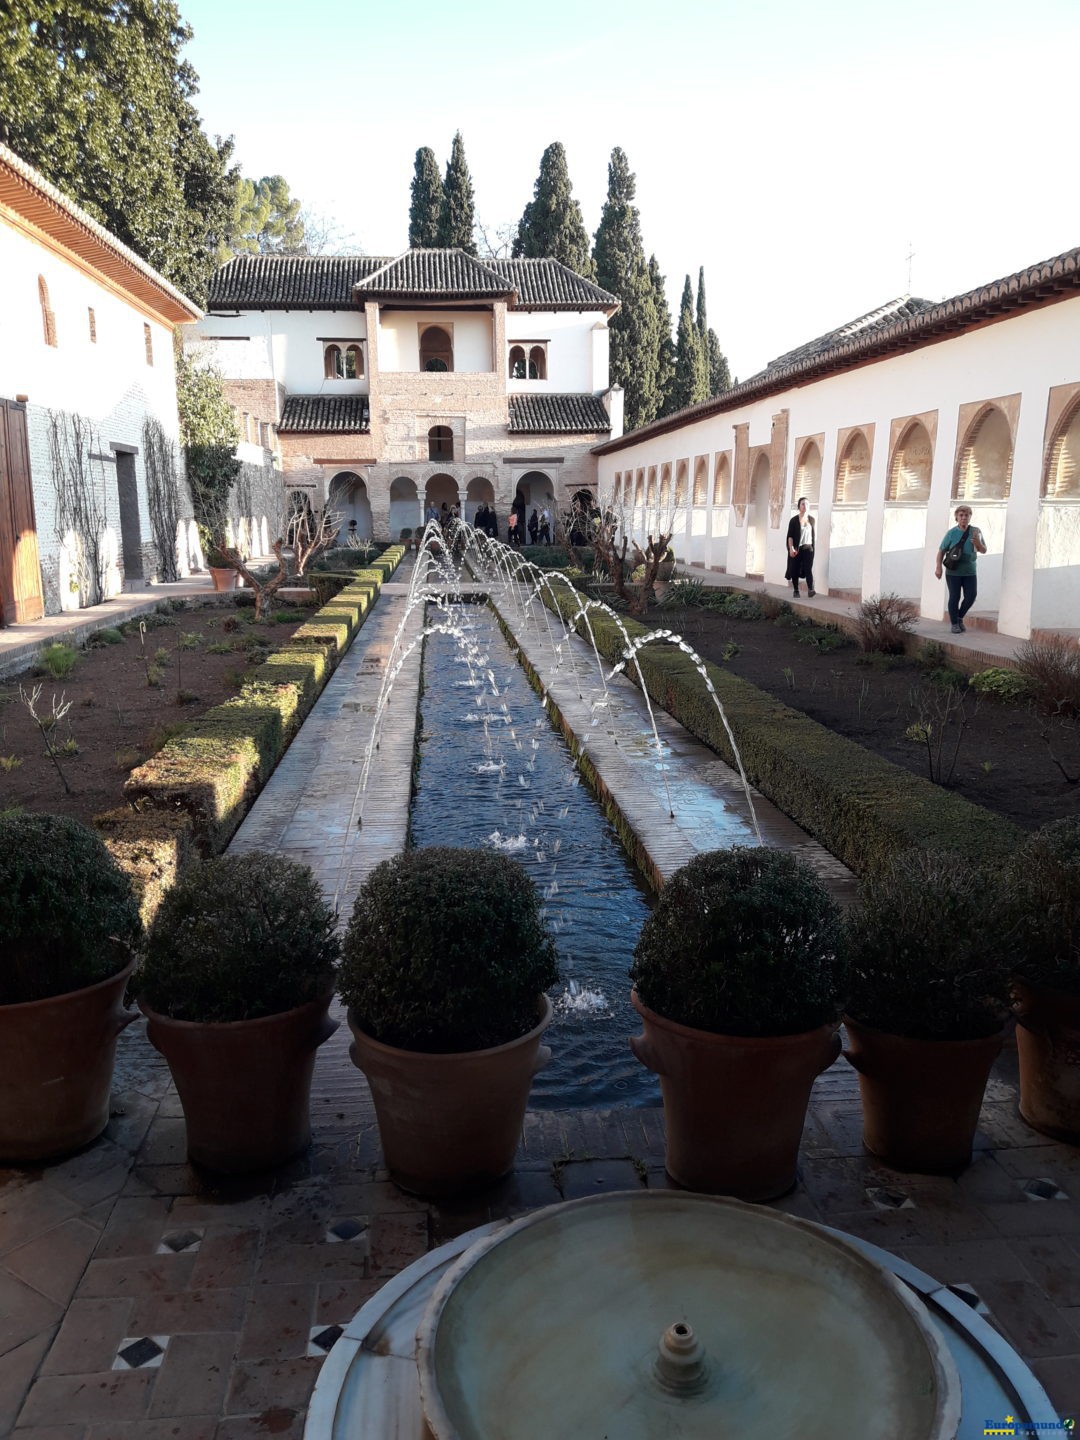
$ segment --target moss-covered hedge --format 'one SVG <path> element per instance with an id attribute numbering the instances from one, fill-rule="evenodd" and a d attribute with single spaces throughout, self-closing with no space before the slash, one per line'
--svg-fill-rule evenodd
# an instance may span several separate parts
<path id="1" fill-rule="evenodd" d="M 896 853 L 911 848 L 959 853 L 987 861 L 1010 856 L 1024 838 L 1014 824 L 868 751 L 709 662 L 705 667 L 727 715 L 750 783 L 858 874 L 866 874 Z M 684 653 L 664 642 L 655 642 L 637 653 L 649 696 L 732 766 L 736 762 L 721 719 L 694 663 Z M 598 649 L 612 664 L 622 660 L 625 645 L 617 624 L 594 610 L 590 615 Z M 632 639 L 647 633 L 648 628 L 626 618 L 623 623 Z M 577 598 L 568 595 L 560 604 L 568 618 L 577 609 Z M 584 620 L 577 621 L 578 633 L 585 634 Z M 626 673 L 637 680 L 632 663 Z"/>
<path id="2" fill-rule="evenodd" d="M 144 926 L 148 925 L 156 913 L 166 892 L 174 885 L 182 870 L 196 859 L 195 830 L 191 817 L 182 810 L 149 809 L 142 812 L 130 807 L 121 807 L 95 817 L 94 824 L 106 847 L 132 881 Z"/>

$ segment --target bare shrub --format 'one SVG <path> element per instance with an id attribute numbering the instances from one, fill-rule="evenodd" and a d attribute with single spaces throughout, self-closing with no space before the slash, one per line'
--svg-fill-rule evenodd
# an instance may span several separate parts
<path id="1" fill-rule="evenodd" d="M 902 654 L 905 648 L 906 637 L 912 633 L 919 616 L 919 608 L 913 601 L 892 593 L 872 597 L 860 603 L 855 630 L 863 651 L 887 654 Z"/>
<path id="2" fill-rule="evenodd" d="M 1080 717 L 1080 646 L 1065 636 L 1050 635 L 1026 641 L 1016 652 L 1015 659 L 1018 669 L 1030 682 L 1040 709 L 1053 714 Z"/>

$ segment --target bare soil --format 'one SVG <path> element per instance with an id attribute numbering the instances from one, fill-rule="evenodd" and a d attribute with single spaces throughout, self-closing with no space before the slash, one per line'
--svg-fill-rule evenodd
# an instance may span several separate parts
<path id="1" fill-rule="evenodd" d="M 949 788 L 1029 829 L 1080 811 L 1080 725 L 1076 720 L 1049 719 L 1028 702 L 1005 704 L 976 694 L 958 672 L 938 663 L 920 663 L 916 658 L 866 655 L 845 635 L 840 648 L 826 649 L 840 633 L 796 622 L 791 614 L 778 620 L 740 620 L 711 609 L 662 607 L 648 614 L 653 625 L 677 630 L 704 657 L 752 683 L 830 729 L 909 770 L 932 778 L 926 744 L 905 735 L 912 726 L 930 724 L 933 745 L 941 732 L 940 773 L 947 776 L 959 733 L 960 742 Z M 1066 779 L 1054 758 L 1060 761 L 1072 782 Z M 945 714 L 950 690 L 955 697 Z"/>
<path id="2" fill-rule="evenodd" d="M 254 621 L 254 609 L 219 602 L 145 617 L 145 634 L 140 636 L 137 620 L 126 625 L 123 641 L 79 650 L 74 669 L 63 679 L 32 671 L 0 683 L 0 811 L 11 808 L 67 815 L 89 824 L 95 815 L 124 803 L 122 787 L 131 769 L 147 760 L 182 725 L 237 693 L 247 672 L 285 641 L 309 615 L 296 609 L 278 610 L 281 620 Z M 47 718 L 54 702 L 71 706 L 50 732 L 50 740 L 60 750 L 59 762 L 71 790 L 69 794 L 20 695 L 20 684 L 27 695 L 40 686 L 37 713 Z"/>

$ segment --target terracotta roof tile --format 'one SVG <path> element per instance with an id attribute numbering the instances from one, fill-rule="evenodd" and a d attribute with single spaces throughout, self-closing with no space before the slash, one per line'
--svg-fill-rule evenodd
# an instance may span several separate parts
<path id="1" fill-rule="evenodd" d="M 590 309 L 615 310 L 619 304 L 618 298 L 555 260 L 548 258 L 522 259 L 491 260 L 486 263 L 512 283 L 518 294 L 518 300 L 511 308 L 518 310 L 585 310 Z"/>
<path id="2" fill-rule="evenodd" d="M 574 394 L 512 394 L 509 398 L 509 432 L 514 433 L 547 434 L 558 433 L 606 433 L 610 431 L 610 419 L 602 401 L 598 396 Z"/>
<path id="3" fill-rule="evenodd" d="M 323 396 L 290 395 L 285 400 L 281 422 L 278 427 L 279 433 L 368 433 L 370 429 L 369 401 L 367 395 Z"/>
<path id="4" fill-rule="evenodd" d="M 345 309 L 354 307 L 353 288 L 360 280 L 385 264 L 385 257 L 351 256 L 304 257 L 296 256 L 244 256 L 229 261 L 216 272 L 209 286 L 208 309 Z"/>
<path id="5" fill-rule="evenodd" d="M 376 298 L 393 295 L 416 297 L 442 296 L 457 298 L 478 296 L 501 297 L 511 295 L 514 285 L 487 264 L 458 249 L 439 249 L 414 249 L 386 262 L 359 282 L 355 294 L 356 300 L 369 295 Z"/>

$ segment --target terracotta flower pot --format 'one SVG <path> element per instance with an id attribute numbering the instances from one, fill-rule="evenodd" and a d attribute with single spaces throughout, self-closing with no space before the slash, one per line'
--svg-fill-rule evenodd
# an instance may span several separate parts
<path id="1" fill-rule="evenodd" d="M 374 1102 L 384 1156 L 393 1179 L 402 1189 L 425 1196 L 447 1196 L 475 1190 L 499 1180 L 511 1170 L 520 1138 L 532 1077 L 550 1058 L 550 1050 L 539 1042 L 553 1015 L 550 1001 L 544 995 L 541 1020 L 529 1033 L 503 1045 L 478 1051 L 438 1054 L 398 1049 L 378 1042 L 359 1028 L 350 1010 L 348 1019 L 354 1038 L 350 1051 L 354 1063 L 367 1076 Z"/>
<path id="2" fill-rule="evenodd" d="M 247 1021 L 206 1024 L 176 1020 L 157 1013 L 141 1000 L 139 1004 L 148 1021 L 147 1036 L 168 1063 L 184 1110 L 189 1156 L 196 1163 L 221 1173 L 244 1173 L 273 1168 L 305 1150 L 310 1142 L 309 1096 L 317 1048 L 335 1032 L 341 1022 L 328 1017 L 329 995 L 289 1011 Z"/>
<path id="3" fill-rule="evenodd" d="M 1080 1144 L 1080 995 L 1016 981 L 1014 987 L 1020 1079 L 1020 1115 L 1035 1130 L 1074 1145 Z"/>
<path id="4" fill-rule="evenodd" d="M 95 1139 L 108 1124 L 111 1087 L 117 1036 L 138 1015 L 123 1008 L 124 991 L 133 968 L 133 961 L 115 975 L 90 986 L 50 998 L 0 1007 L 0 1160 L 17 1164 L 46 1159 L 74 1151 Z"/>
<path id="5" fill-rule="evenodd" d="M 218 592 L 231 591 L 237 589 L 238 573 L 231 567 L 220 567 L 208 566 L 212 580 L 214 590 Z"/>
<path id="6" fill-rule="evenodd" d="M 798 1152 L 813 1080 L 840 1055 L 838 1024 L 831 1023 L 806 1033 L 777 1037 L 740 1037 L 705 1032 L 671 1021 L 645 1007 L 634 989 L 631 1000 L 644 1021 L 644 1033 L 629 1040 L 634 1057 L 660 1077 L 665 1116 L 667 1173 L 681 1185 L 699 1192 L 731 1195 L 749 1201 L 767 1201 L 789 1192 L 795 1185 Z"/>
<path id="7" fill-rule="evenodd" d="M 923 1173 L 944 1173 L 962 1168 L 971 1163 L 973 1140 L 990 1071 L 1003 1045 L 1002 1033 L 971 1040 L 921 1040 L 889 1034 L 845 1017 L 850 1046 L 844 1056 L 858 1073 L 864 1119 L 863 1140 L 867 1149 L 893 1169 Z"/>

